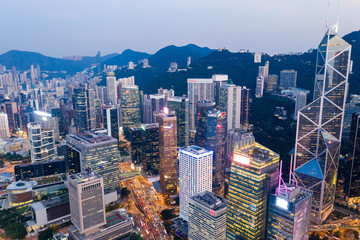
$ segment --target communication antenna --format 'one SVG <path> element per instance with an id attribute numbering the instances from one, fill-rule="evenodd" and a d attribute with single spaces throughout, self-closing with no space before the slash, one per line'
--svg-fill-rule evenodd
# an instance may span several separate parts
<path id="1" fill-rule="evenodd" d="M 336 23 L 334 25 L 330 25 L 329 22 L 330 3 L 330 0 L 328 0 L 326 15 L 326 33 L 328 33 L 332 32 L 336 34 L 337 34 L 338 30 L 339 19 L 340 7 L 340 0 L 338 0 L 337 12 L 336 17 Z"/>

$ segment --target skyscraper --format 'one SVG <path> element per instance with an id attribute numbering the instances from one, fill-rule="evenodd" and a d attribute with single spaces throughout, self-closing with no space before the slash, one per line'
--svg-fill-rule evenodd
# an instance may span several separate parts
<path id="1" fill-rule="evenodd" d="M 255 142 L 255 138 L 251 135 L 247 135 L 247 137 L 243 137 L 236 145 L 234 149 L 233 161 L 231 167 L 231 172 L 229 186 L 227 212 L 227 240 L 248 239 L 265 239 L 266 227 L 267 197 L 270 192 L 276 188 L 278 181 L 278 177 L 279 155 L 267 148 Z"/>
<path id="2" fill-rule="evenodd" d="M 289 239 L 298 240 L 309 240 L 311 207 L 312 197 L 312 191 L 306 189 L 295 185 L 283 184 L 278 187 L 275 194 L 270 194 L 268 204 L 267 239 L 272 240 L 291 240 Z"/>
<path id="3" fill-rule="evenodd" d="M 97 231 L 102 226 L 106 223 L 105 214 L 104 186 L 102 177 L 93 172 L 86 172 L 76 174 L 72 174 L 68 176 L 69 188 L 69 198 L 71 217 L 71 221 L 77 228 L 81 234 L 88 235 Z"/>
<path id="4" fill-rule="evenodd" d="M 189 209 L 189 198 L 201 192 L 206 191 L 212 191 L 212 174 L 213 152 L 197 146 L 193 145 L 185 148 L 180 149 L 179 168 L 179 187 L 180 191 L 179 195 L 180 199 L 180 217 L 186 221 L 188 221 Z"/>
<path id="5" fill-rule="evenodd" d="M 73 97 L 72 102 L 73 100 L 74 116 L 74 121 L 76 128 L 77 132 L 80 132 L 89 131 L 95 128 L 95 95 L 94 90 L 86 87 L 82 87 L 78 88 L 74 89 Z"/>
<path id="6" fill-rule="evenodd" d="M 4 139 L 10 137 L 8 122 L 8 118 L 7 114 L 6 114 L 2 112 L 0 112 L 0 139 Z"/>
<path id="7" fill-rule="evenodd" d="M 166 102 L 166 97 L 165 95 L 155 94 L 151 94 L 149 95 L 144 95 L 143 104 L 143 121 L 146 123 L 154 123 L 156 122 L 156 118 L 154 113 L 161 111 L 167 105 Z"/>
<path id="8" fill-rule="evenodd" d="M 174 97 L 168 99 L 168 108 L 173 111 L 175 111 L 175 112 L 177 119 L 177 142 L 178 146 L 183 147 L 188 146 L 189 144 L 189 102 L 188 98 L 184 97 Z"/>
<path id="9" fill-rule="evenodd" d="M 189 209 L 188 232 L 188 240 L 226 240 L 226 215 L 227 203 L 225 199 L 209 191 L 205 191 L 189 198 Z"/>
<path id="10" fill-rule="evenodd" d="M 278 75 L 274 74 L 270 74 L 266 80 L 266 91 L 271 92 L 277 89 L 278 87 Z"/>
<path id="11" fill-rule="evenodd" d="M 178 181 L 177 168 L 177 119 L 175 115 L 166 113 L 160 113 L 157 117 L 157 121 L 159 124 L 159 143 L 160 173 L 160 183 L 163 193 L 168 201 L 177 194 Z"/>
<path id="12" fill-rule="evenodd" d="M 117 83 L 116 78 L 114 73 L 108 73 L 108 75 L 106 79 L 107 88 L 108 92 L 108 98 L 111 102 L 111 105 L 117 105 Z"/>
<path id="13" fill-rule="evenodd" d="M 348 163 L 348 174 L 346 175 L 346 179 L 344 189 L 344 191 L 350 204 L 356 204 L 360 202 L 360 112 L 352 113 L 352 118 L 350 136 L 349 140 L 351 160 Z"/>
<path id="14" fill-rule="evenodd" d="M 131 157 L 132 163 L 138 166 L 140 166 L 142 163 L 143 149 L 143 131 L 140 126 L 136 126 L 129 129 L 130 142 L 131 148 Z"/>
<path id="15" fill-rule="evenodd" d="M 108 136 L 110 136 L 118 140 L 119 140 L 119 132 L 120 124 L 119 122 L 120 118 L 119 113 L 120 115 L 120 111 L 119 107 L 115 106 L 111 106 L 113 107 L 104 107 L 103 110 L 103 123 L 104 127 L 107 131 Z"/>
<path id="16" fill-rule="evenodd" d="M 142 124 L 141 127 L 143 137 L 142 138 L 142 161 L 143 171 L 149 176 L 154 175 L 158 175 L 159 173 L 159 125 L 157 124 Z"/>
<path id="17" fill-rule="evenodd" d="M 280 87 L 285 88 L 287 88 L 296 87 L 297 73 L 297 71 L 293 70 L 282 70 L 280 73 Z"/>
<path id="18" fill-rule="evenodd" d="M 294 171 L 296 179 L 300 186 L 303 186 L 313 191 L 312 220 L 320 225 L 325 220 L 332 211 L 335 198 L 335 192 L 340 149 L 345 101 L 346 100 L 350 58 L 351 46 L 335 33 L 337 26 L 328 29 L 317 50 L 317 60 L 314 93 L 314 100 L 299 112 L 298 116 L 297 133 L 295 149 Z"/>
<path id="19" fill-rule="evenodd" d="M 228 130 L 232 130 L 241 128 L 241 125 L 248 125 L 249 106 L 250 96 L 250 89 L 246 88 L 247 87 L 236 86 L 232 84 L 226 84 L 220 87 L 220 93 L 219 110 L 226 113 L 227 124 L 226 129 Z"/>
<path id="20" fill-rule="evenodd" d="M 34 111 L 33 114 L 34 118 L 34 122 L 40 124 L 41 128 L 44 129 L 52 129 L 54 132 L 54 139 L 57 143 L 58 142 L 60 138 L 59 127 L 59 122 L 57 117 L 52 116 L 52 114 L 50 113 L 39 111 Z"/>
<path id="21" fill-rule="evenodd" d="M 307 93 L 303 91 L 300 91 L 296 93 L 295 105 L 295 109 L 294 114 L 295 114 L 295 118 L 297 118 L 298 113 L 302 108 L 306 106 L 307 98 Z"/>
<path id="22" fill-rule="evenodd" d="M 221 86 L 225 85 L 227 83 L 228 79 L 228 75 L 220 74 L 215 74 L 217 75 L 213 75 L 212 77 L 214 84 L 214 98 L 216 106 L 217 107 L 218 107 L 220 100 L 220 90 Z"/>
<path id="23" fill-rule="evenodd" d="M 196 79 L 187 79 L 188 87 L 189 109 L 189 126 L 190 130 L 195 130 L 195 121 L 196 103 L 200 102 L 201 101 L 209 101 L 213 102 L 214 100 L 214 86 L 213 79 L 198 79 L 194 78 Z"/>
<path id="24" fill-rule="evenodd" d="M 16 128 L 18 127 L 16 123 L 16 119 L 15 115 L 17 112 L 17 103 L 15 102 L 5 102 L 5 109 L 6 113 L 8 116 L 8 123 L 10 132 L 11 132 Z"/>
<path id="25" fill-rule="evenodd" d="M 138 86 L 134 85 L 132 86 L 122 87 L 121 90 L 121 123 L 124 128 L 130 128 L 135 126 L 139 124 L 140 122 L 140 114 L 141 116 L 140 109 L 140 96 Z"/>
<path id="26" fill-rule="evenodd" d="M 206 101 L 201 101 L 196 104 L 196 110 L 195 125 L 196 129 L 195 138 L 195 144 L 199 146 L 204 147 L 205 146 L 206 136 L 206 117 L 208 110 L 212 109 L 215 105 L 215 103 L 214 102 Z"/>
<path id="27" fill-rule="evenodd" d="M 101 176 L 104 180 L 104 188 L 106 192 L 115 190 L 119 190 L 120 186 L 119 171 L 119 164 L 120 154 L 118 148 L 118 142 L 117 140 L 102 133 L 99 133 L 95 131 L 90 131 L 92 132 L 87 132 L 75 134 L 70 134 L 66 136 L 66 140 L 67 144 L 70 149 L 78 152 L 80 157 L 81 167 L 81 171 L 83 172 L 89 169 Z"/>
<path id="28" fill-rule="evenodd" d="M 211 110 L 208 110 L 206 117 L 206 135 L 205 148 L 213 151 L 213 162 L 212 167 L 213 165 L 212 178 L 213 180 L 212 185 L 213 189 L 220 189 L 223 185 L 225 177 L 225 140 L 226 118 L 226 113 L 215 109 Z"/>
<path id="29" fill-rule="evenodd" d="M 258 76 L 256 80 L 256 86 L 255 97 L 257 98 L 261 98 L 263 95 L 264 90 L 265 86 L 265 84 L 267 80 L 269 73 L 269 61 L 267 61 L 264 66 L 259 66 Z"/>
<path id="30" fill-rule="evenodd" d="M 36 123 L 29 123 L 28 126 L 28 133 L 30 141 L 30 147 L 31 159 L 32 163 L 44 161 L 53 160 L 55 156 L 56 152 L 55 151 L 54 130 L 52 129 L 43 129 L 40 124 Z"/>

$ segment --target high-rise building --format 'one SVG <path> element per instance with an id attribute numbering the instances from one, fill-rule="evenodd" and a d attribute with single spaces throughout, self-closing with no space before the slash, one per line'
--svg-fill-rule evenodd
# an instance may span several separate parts
<path id="1" fill-rule="evenodd" d="M 196 129 L 195 138 L 195 144 L 199 146 L 204 147 L 205 146 L 206 136 L 206 117 L 208 110 L 214 108 L 215 104 L 214 102 L 206 101 L 201 101 L 196 104 L 196 114 L 195 121 L 196 121 L 195 125 Z"/>
<path id="2" fill-rule="evenodd" d="M 270 76 L 269 74 L 266 80 L 266 91 L 271 92 L 277 89 L 278 87 L 278 75 L 274 74 L 270 74 Z"/>
<path id="3" fill-rule="evenodd" d="M 267 80 L 269 73 L 269 62 L 267 61 L 264 66 L 259 66 L 258 76 L 257 77 L 256 82 L 255 97 L 257 98 L 261 98 L 263 95 L 264 90 L 265 86 L 265 84 Z"/>
<path id="4" fill-rule="evenodd" d="M 105 225 L 106 221 L 105 216 L 104 184 L 102 177 L 95 173 L 86 171 L 86 172 L 76 174 L 72 174 L 68 176 L 69 189 L 69 197 L 71 217 L 71 221 L 77 228 L 81 234 L 88 235 L 98 231 L 101 226 Z"/>
<path id="5" fill-rule="evenodd" d="M 120 111 L 119 107 L 115 106 L 111 106 L 113 107 L 104 107 L 103 110 L 103 125 L 104 127 L 107 131 L 108 136 L 110 136 L 118 140 L 119 140 L 119 132 L 120 124 L 119 122 L 120 118 L 119 113 L 120 115 Z"/>
<path id="6" fill-rule="evenodd" d="M 121 90 L 121 123 L 124 128 L 130 128 L 140 124 L 141 113 L 140 110 L 140 96 L 138 86 L 134 85 L 132 86 L 122 87 Z"/>
<path id="7" fill-rule="evenodd" d="M 168 107 L 171 111 L 175 111 L 175 112 L 177 119 L 177 142 L 178 146 L 183 147 L 188 146 L 189 144 L 189 102 L 188 98 L 184 97 L 174 97 L 168 99 Z"/>
<path id="8" fill-rule="evenodd" d="M 213 102 L 215 97 L 214 96 L 214 84 L 213 79 L 193 79 L 189 78 L 191 79 L 187 79 L 188 87 L 188 95 L 187 95 L 189 99 L 189 126 L 190 130 L 195 130 L 195 121 L 196 103 L 200 102 L 201 101 L 209 101 Z"/>
<path id="9" fill-rule="evenodd" d="M 219 106 L 220 98 L 220 92 L 221 86 L 225 85 L 227 83 L 228 79 L 228 75 L 220 74 L 216 74 L 218 75 L 213 75 L 212 77 L 214 84 L 214 100 L 217 108 Z"/>
<path id="10" fill-rule="evenodd" d="M 160 164 L 159 168 L 160 174 L 160 183 L 162 191 L 168 202 L 172 197 L 176 196 L 177 192 L 178 183 L 177 164 L 177 119 L 174 114 L 160 113 L 157 117 L 157 121 L 159 124 L 159 152 Z M 168 110 L 165 108 L 165 112 Z"/>
<path id="11" fill-rule="evenodd" d="M 82 87 L 78 88 L 75 88 L 74 91 L 73 96 L 74 120 L 77 132 L 81 132 L 88 131 L 95 129 L 95 95 L 94 90 L 86 87 Z"/>
<path id="12" fill-rule="evenodd" d="M 317 61 L 314 92 L 314 100 L 304 108 L 300 110 L 298 115 L 297 134 L 295 149 L 294 170 L 295 176 L 300 186 L 303 186 L 313 191 L 312 221 L 316 223 L 321 224 L 328 216 L 332 211 L 335 198 L 336 183 L 342 133 L 342 127 L 347 90 L 351 45 L 346 42 L 335 33 L 333 28 L 329 28 L 326 34 L 320 44 L 317 51 Z"/>
<path id="13" fill-rule="evenodd" d="M 262 55 L 261 53 L 255 53 L 254 56 L 254 63 L 261 63 L 261 59 Z"/>
<path id="14" fill-rule="evenodd" d="M 4 139 L 10 137 L 8 122 L 8 117 L 6 113 L 0 112 L 0 139 Z"/>
<path id="15" fill-rule="evenodd" d="M 268 205 L 267 230 L 267 239 L 272 240 L 287 240 L 291 239 L 304 240 L 309 240 L 311 207 L 312 197 L 312 192 L 304 188 L 295 185 L 283 184 L 278 187 L 275 194 L 269 194 Z"/>
<path id="16" fill-rule="evenodd" d="M 16 121 L 16 117 L 15 116 L 18 111 L 17 110 L 17 103 L 15 102 L 5 102 L 5 109 L 6 113 L 8 116 L 8 123 L 10 132 L 11 132 L 18 127 L 18 125 Z"/>
<path id="17" fill-rule="evenodd" d="M 189 208 L 188 231 L 188 240 L 226 240 L 226 215 L 227 203 L 225 199 L 209 191 L 205 191 L 200 193 L 189 198 Z"/>
<path id="18" fill-rule="evenodd" d="M 119 171 L 119 164 L 120 154 L 118 148 L 118 141 L 115 139 L 105 134 L 94 131 L 90 131 L 92 132 L 87 132 L 75 134 L 70 134 L 66 136 L 66 140 L 67 144 L 70 149 L 78 152 L 80 156 L 81 167 L 81 171 L 83 172 L 90 169 L 101 176 L 104 180 L 104 187 L 106 192 L 114 190 L 119 190 L 120 186 Z"/>
<path id="19" fill-rule="evenodd" d="M 232 84 L 226 84 L 220 87 L 220 95 L 219 110 L 226 113 L 227 124 L 226 129 L 228 130 L 232 130 L 241 128 L 241 125 L 246 126 L 248 125 L 248 120 L 250 100 L 250 89 L 246 88 L 247 87 L 236 86 Z"/>
<path id="20" fill-rule="evenodd" d="M 360 201 L 360 113 L 358 112 L 352 114 L 351 128 L 349 141 L 350 149 L 350 153 L 351 159 L 348 163 L 348 174 L 346 175 L 346 179 L 344 189 L 344 191 L 350 204 L 358 204 Z"/>
<path id="21" fill-rule="evenodd" d="M 165 95 L 156 94 L 152 94 L 150 95 L 144 95 L 143 104 L 143 122 L 146 123 L 155 123 L 156 121 L 155 113 L 162 111 L 167 104 L 166 97 Z"/>
<path id="22" fill-rule="evenodd" d="M 130 141 L 131 151 L 131 159 L 133 164 L 137 166 L 138 166 L 142 165 L 143 147 L 143 131 L 140 126 L 135 126 L 137 127 L 131 127 L 129 130 Z"/>
<path id="23" fill-rule="evenodd" d="M 307 98 L 307 93 L 303 91 L 298 91 L 300 92 L 296 93 L 295 104 L 295 112 L 294 110 L 295 117 L 297 120 L 298 113 L 302 108 L 306 106 Z"/>
<path id="24" fill-rule="evenodd" d="M 117 104 L 117 83 L 116 79 L 115 74 L 111 72 L 111 73 L 106 74 L 108 75 L 106 79 L 106 85 L 108 92 L 108 99 L 110 100 L 111 104 L 116 106 Z"/>
<path id="25" fill-rule="evenodd" d="M 29 123 L 28 126 L 28 133 L 30 141 L 30 147 L 31 159 L 32 163 L 34 163 L 44 161 L 53 160 L 56 154 L 55 147 L 54 134 L 54 130 L 52 129 L 43 129 L 39 123 Z"/>
<path id="26" fill-rule="evenodd" d="M 265 239 L 266 227 L 267 197 L 276 187 L 278 182 L 279 155 L 271 150 L 257 143 L 252 135 L 247 135 L 247 137 L 243 137 L 241 141 L 237 142 L 234 151 L 229 184 L 227 212 L 227 239 L 231 240 L 244 239 Z"/>
<path id="27" fill-rule="evenodd" d="M 58 142 L 60 138 L 59 125 L 59 121 L 57 117 L 52 116 L 52 114 L 47 112 L 37 111 L 35 111 L 33 112 L 34 122 L 39 123 L 42 129 L 52 129 L 54 132 L 54 139 L 57 143 Z"/>
<path id="28" fill-rule="evenodd" d="M 179 184 L 180 212 L 180 216 L 183 220 L 188 221 L 189 209 L 189 198 L 201 192 L 206 191 L 212 191 L 212 174 L 213 152 L 198 146 L 194 145 L 184 148 L 180 149 L 179 168 Z"/>
<path id="29" fill-rule="evenodd" d="M 297 73 L 297 71 L 293 70 L 282 70 L 280 73 L 280 87 L 285 88 L 287 88 L 296 87 Z"/>
<path id="30" fill-rule="evenodd" d="M 213 162 L 212 166 L 213 166 L 212 176 L 213 181 L 212 185 L 213 189 L 220 189 L 223 185 L 225 178 L 225 141 L 226 119 L 226 113 L 215 109 L 211 109 L 213 110 L 208 110 L 206 118 L 206 135 L 205 148 L 213 151 Z"/>
<path id="31" fill-rule="evenodd" d="M 51 114 L 52 116 L 57 118 L 58 121 L 59 133 L 60 136 L 64 136 L 65 134 L 64 124 L 64 120 L 65 116 L 63 116 L 61 109 L 62 108 L 52 108 L 51 110 Z"/>

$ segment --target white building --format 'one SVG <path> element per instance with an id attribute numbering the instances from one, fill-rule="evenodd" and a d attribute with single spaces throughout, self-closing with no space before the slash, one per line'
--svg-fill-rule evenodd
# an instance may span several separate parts
<path id="1" fill-rule="evenodd" d="M 261 55 L 262 57 L 261 53 L 257 53 L 255 54 L 254 55 L 254 63 L 261 63 Z"/>
<path id="2" fill-rule="evenodd" d="M 55 151 L 54 130 L 52 129 L 43 129 L 40 124 L 36 123 L 29 123 L 28 126 L 28 132 L 30 141 L 30 145 L 31 159 L 32 163 L 44 161 L 48 160 L 52 160 L 55 156 L 56 152 Z"/>
<path id="3" fill-rule="evenodd" d="M 3 112 L 1 112 L 0 115 L 0 139 L 4 139 L 9 137 L 10 135 L 9 131 L 8 118 L 7 114 Z"/>
<path id="4" fill-rule="evenodd" d="M 297 119 L 297 117 L 299 110 L 300 110 L 304 107 L 306 106 L 307 102 L 307 93 L 305 92 L 301 92 L 301 91 L 296 93 L 295 110 L 295 119 Z"/>
<path id="5" fill-rule="evenodd" d="M 109 73 L 106 79 L 108 94 L 108 98 L 111 102 L 112 105 L 116 105 L 117 103 L 117 83 L 116 78 L 113 73 Z"/>
<path id="6" fill-rule="evenodd" d="M 134 76 L 130 76 L 132 77 L 123 78 L 119 78 L 119 80 L 118 78 L 119 84 L 121 84 L 121 88 L 122 87 L 134 86 L 135 84 Z"/>
<path id="7" fill-rule="evenodd" d="M 206 191 L 212 191 L 212 175 L 213 155 L 213 151 L 209 151 L 204 148 L 193 145 L 185 148 L 180 149 L 179 170 L 179 177 L 180 199 L 180 217 L 186 221 L 188 221 L 189 209 L 189 198 L 201 192 Z"/>

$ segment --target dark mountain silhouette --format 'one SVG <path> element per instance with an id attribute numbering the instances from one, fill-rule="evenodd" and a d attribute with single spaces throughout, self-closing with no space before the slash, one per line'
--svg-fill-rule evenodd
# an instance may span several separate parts
<path id="1" fill-rule="evenodd" d="M 144 59 L 149 58 L 151 55 L 147 53 L 134 51 L 130 49 L 128 49 L 117 55 L 102 62 L 102 64 L 111 65 L 116 65 L 120 66 L 129 65 L 127 64 L 131 61 L 135 63 L 136 65 L 140 60 Z"/>

